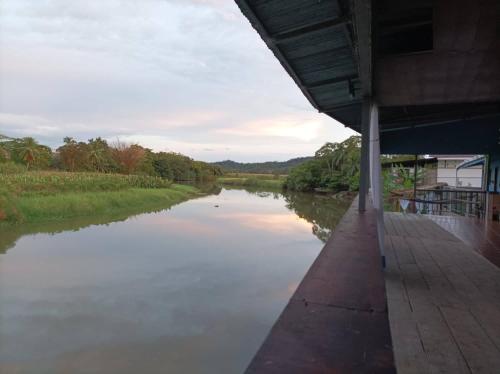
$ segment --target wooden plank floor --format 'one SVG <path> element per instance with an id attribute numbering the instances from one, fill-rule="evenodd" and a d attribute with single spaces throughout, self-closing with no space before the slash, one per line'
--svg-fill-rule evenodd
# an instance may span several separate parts
<path id="1" fill-rule="evenodd" d="M 385 213 L 386 235 L 385 242 L 387 266 L 385 274 L 389 316 L 395 361 L 398 373 L 500 373 L 500 269 L 473 249 L 472 242 L 466 243 L 431 220 L 421 215 L 394 213 Z"/>
<path id="2" fill-rule="evenodd" d="M 458 216 L 448 216 L 428 215 L 427 217 L 456 236 L 467 244 L 471 246 L 494 264 L 500 267 L 500 222 L 496 222 L 476 219 Z"/>

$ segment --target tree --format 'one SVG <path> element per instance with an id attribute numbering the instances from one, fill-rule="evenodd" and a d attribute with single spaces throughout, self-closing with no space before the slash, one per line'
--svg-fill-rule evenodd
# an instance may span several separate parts
<path id="1" fill-rule="evenodd" d="M 104 139 L 99 137 L 95 139 L 89 139 L 88 144 L 88 162 L 89 166 L 93 171 L 102 172 L 110 172 L 116 169 L 116 165 L 113 159 L 112 150 Z"/>
<path id="2" fill-rule="evenodd" d="M 62 140 L 64 141 L 64 145 L 58 148 L 57 151 L 58 152 L 63 166 L 66 170 L 72 171 L 81 171 L 88 170 L 88 145 L 83 142 L 79 142 L 75 141 L 72 137 L 66 137 Z"/>
<path id="3" fill-rule="evenodd" d="M 34 138 L 30 137 L 26 137 L 21 139 L 17 142 L 16 150 L 17 149 L 18 156 L 26 165 L 28 170 L 33 166 L 37 159 L 39 154 L 40 154 L 39 145 Z"/>
<path id="4" fill-rule="evenodd" d="M 359 186 L 360 136 L 353 136 L 340 143 L 326 143 L 316 152 L 313 160 L 304 163 L 292 169 L 284 184 L 288 189 L 301 191 L 312 190 L 319 188 L 338 191 L 343 190 L 357 190 Z"/>
<path id="5" fill-rule="evenodd" d="M 338 149 L 338 143 L 334 143 L 326 142 L 315 154 L 315 158 L 320 159 L 326 162 L 328 169 L 328 170 L 332 175 L 334 170 L 337 165 L 337 161 L 335 157 L 335 153 Z"/>
<path id="6" fill-rule="evenodd" d="M 317 159 L 313 159 L 306 162 L 292 169 L 290 173 L 284 183 L 285 188 L 292 190 L 299 191 L 310 191 L 320 187 L 321 187 L 321 176 L 324 169 L 321 160 Z"/>
<path id="7" fill-rule="evenodd" d="M 118 141 L 113 145 L 112 155 L 121 173 L 130 174 L 135 171 L 143 159 L 145 154 L 145 149 L 139 145 L 135 144 L 131 144 L 131 145 Z"/>

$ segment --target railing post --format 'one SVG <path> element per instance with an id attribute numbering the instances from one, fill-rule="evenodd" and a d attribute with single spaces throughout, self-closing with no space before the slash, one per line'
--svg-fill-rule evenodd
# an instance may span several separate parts
<path id="1" fill-rule="evenodd" d="M 417 213 L 417 189 L 417 170 L 418 160 L 418 156 L 416 153 L 414 156 L 414 176 L 413 187 L 414 211 L 413 213 Z"/>

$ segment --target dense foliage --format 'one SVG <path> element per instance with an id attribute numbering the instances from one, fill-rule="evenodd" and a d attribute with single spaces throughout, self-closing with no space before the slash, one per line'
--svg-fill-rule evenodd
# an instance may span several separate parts
<path id="1" fill-rule="evenodd" d="M 0 163 L 9 161 L 16 164 L 24 164 L 27 170 L 34 169 L 40 169 L 47 168 L 50 166 L 52 158 L 52 150 L 46 146 L 38 144 L 34 138 L 30 137 L 19 139 L 9 138 L 0 134 Z"/>
<path id="2" fill-rule="evenodd" d="M 414 171 L 409 168 L 406 168 L 400 165 L 391 168 L 383 170 L 384 192 L 387 193 L 391 191 L 400 190 L 406 190 L 413 189 L 415 182 L 415 178 Z M 417 184 L 419 184 L 423 181 L 425 169 L 422 168 L 418 168 L 416 178 Z"/>
<path id="3" fill-rule="evenodd" d="M 292 169 L 285 182 L 284 187 L 290 190 L 302 191 L 323 190 L 342 191 L 347 190 L 354 191 L 359 188 L 360 145 L 361 141 L 360 136 L 353 136 L 340 143 L 327 143 L 320 148 L 315 154 L 314 158 Z"/>
<path id="4" fill-rule="evenodd" d="M 218 162 L 212 163 L 212 164 L 221 168 L 227 172 L 250 173 L 275 174 L 288 174 L 291 170 L 293 168 L 303 163 L 312 159 L 312 157 L 301 157 L 299 158 L 294 158 L 287 161 L 281 162 L 276 161 L 257 163 L 242 163 L 229 160 Z"/>
<path id="5" fill-rule="evenodd" d="M 30 137 L 15 139 L 0 135 L 0 173 L 19 173 L 21 167 L 25 170 L 61 170 L 73 172 L 90 172 L 146 175 L 168 179 L 176 181 L 213 180 L 217 176 L 222 174 L 220 167 L 203 162 L 194 160 L 181 154 L 170 152 L 155 152 L 136 144 L 126 144 L 118 141 L 114 144 L 110 145 L 102 138 L 91 139 L 87 142 L 79 142 L 70 137 L 64 138 L 64 143 L 55 152 L 49 147 L 40 144 L 34 139 Z"/>

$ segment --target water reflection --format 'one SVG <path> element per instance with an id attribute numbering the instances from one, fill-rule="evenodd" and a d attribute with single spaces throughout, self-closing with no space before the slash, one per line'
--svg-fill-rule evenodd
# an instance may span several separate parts
<path id="1" fill-rule="evenodd" d="M 275 199 L 284 198 L 287 208 L 295 212 L 297 216 L 312 225 L 312 233 L 325 243 L 351 203 L 353 195 L 345 194 L 335 196 L 326 194 L 318 194 L 294 192 L 289 191 L 273 192 L 265 191 L 257 189 L 245 188 L 246 192 L 265 198 L 271 197 Z"/>
<path id="2" fill-rule="evenodd" d="M 351 202 L 351 198 L 340 197 L 336 197 L 328 195 L 298 193 L 287 193 L 284 196 L 288 208 L 292 210 L 299 216 L 312 224 L 312 231 L 321 241 L 325 243 L 331 235 L 333 229 L 338 223 L 348 208 Z"/>
<path id="3" fill-rule="evenodd" d="M 101 372 L 106 373 L 233 373 L 242 372 L 321 248 L 321 242 L 339 217 L 333 215 L 332 209 L 341 215 L 349 203 L 305 194 L 286 195 L 254 191 L 218 189 L 215 194 L 183 203 L 169 210 L 135 216 L 127 219 L 120 217 L 103 218 L 39 227 L 19 228 L 0 233 L 2 246 L 12 248 L 0 258 L 0 372 L 39 373 Z"/>

